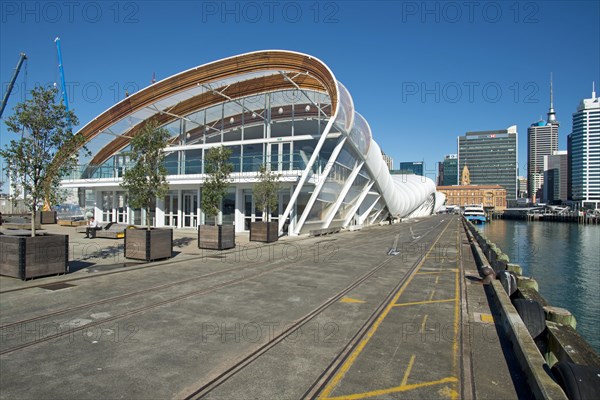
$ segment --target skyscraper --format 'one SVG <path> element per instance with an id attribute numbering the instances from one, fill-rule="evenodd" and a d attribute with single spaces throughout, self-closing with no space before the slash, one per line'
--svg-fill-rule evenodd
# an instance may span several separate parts
<path id="1" fill-rule="evenodd" d="M 528 196 L 534 203 L 541 195 L 540 189 L 544 181 L 544 156 L 552 155 L 554 151 L 558 151 L 558 133 L 559 123 L 556 119 L 556 116 L 553 107 L 553 96 L 552 79 L 550 85 L 550 107 L 547 116 L 547 121 L 541 120 L 531 125 L 527 130 L 528 148 L 527 157 L 528 179 Z"/>
<path id="2" fill-rule="evenodd" d="M 439 180 L 439 185 L 443 186 L 447 186 L 458 185 L 458 158 L 457 154 L 448 154 L 440 164 L 439 173 L 440 173 Z"/>
<path id="3" fill-rule="evenodd" d="M 463 136 L 458 137 L 458 167 L 461 172 L 466 165 L 470 173 L 470 180 L 472 185 L 500 185 L 506 189 L 508 200 L 516 199 L 517 193 L 518 153 L 517 141 L 518 135 L 516 126 L 512 126 L 507 129 L 490 131 L 468 132 Z"/>
<path id="4" fill-rule="evenodd" d="M 600 104 L 593 85 L 592 98 L 582 100 L 573 116 L 573 130 L 571 134 L 571 176 L 572 198 L 585 208 L 600 208 Z"/>
<path id="5" fill-rule="evenodd" d="M 543 190 L 542 200 L 548 204 L 557 203 L 559 204 L 568 200 L 567 199 L 568 161 L 567 151 L 555 151 L 550 155 L 544 155 L 544 182 L 542 186 Z"/>

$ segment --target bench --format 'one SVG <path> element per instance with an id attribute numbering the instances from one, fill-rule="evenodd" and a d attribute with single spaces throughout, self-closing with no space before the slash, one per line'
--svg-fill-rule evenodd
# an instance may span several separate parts
<path id="1" fill-rule="evenodd" d="M 342 228 L 341 227 L 338 227 L 334 228 L 327 228 L 312 230 L 309 231 L 309 236 L 313 237 L 314 236 L 318 236 L 336 233 L 340 232 Z"/>
<path id="2" fill-rule="evenodd" d="M 127 224 L 111 223 L 107 223 L 106 226 L 101 227 L 97 230 L 96 228 L 95 237 L 98 238 L 121 239 L 124 238 L 124 230 L 131 226 Z M 86 226 L 84 225 L 76 228 L 76 232 L 81 233 L 86 233 Z"/>

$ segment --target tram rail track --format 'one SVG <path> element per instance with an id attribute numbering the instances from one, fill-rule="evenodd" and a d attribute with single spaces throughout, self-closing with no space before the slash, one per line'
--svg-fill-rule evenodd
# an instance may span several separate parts
<path id="1" fill-rule="evenodd" d="M 334 295 L 302 317 L 289 324 L 286 329 L 275 335 L 267 342 L 261 345 L 239 360 L 196 389 L 181 397 L 187 400 L 204 398 L 227 381 L 291 335 L 326 310 L 389 264 L 394 257 L 390 256 Z M 305 393 L 301 398 L 317 398 L 320 392 L 361 340 L 373 326 L 385 310 L 423 263 L 439 239 L 451 223 L 447 221 L 446 226 L 430 245 L 428 250 L 425 254 L 421 254 L 399 281 L 359 329 L 338 355 L 334 359 Z M 426 235 L 433 230 L 429 230 Z"/>
<path id="2" fill-rule="evenodd" d="M 97 326 L 142 313 L 169 304 L 195 296 L 211 293 L 217 290 L 257 278 L 266 274 L 289 267 L 291 264 L 283 263 L 262 271 L 197 290 L 157 302 L 152 303 L 142 307 L 75 327 L 71 327 L 63 332 L 58 332 L 15 346 L 0 350 L 0 356 L 56 339 Z M 128 293 L 60 310 L 26 319 L 0 325 L 0 329 L 6 330 L 19 325 L 24 325 L 88 308 L 130 298 L 151 291 L 161 290 L 212 277 L 235 271 L 247 270 L 250 266 L 246 263 L 244 266 L 231 268 L 202 275 L 191 278 L 143 289 Z M 390 259 L 386 259 L 369 276 L 388 263 Z M 193 259 L 187 259 L 171 262 L 188 262 Z M 249 263 L 254 267 L 262 262 Z M 377 236 L 387 236 L 389 232 L 385 232 Z M 197 259 L 205 258 L 204 256 Z"/>

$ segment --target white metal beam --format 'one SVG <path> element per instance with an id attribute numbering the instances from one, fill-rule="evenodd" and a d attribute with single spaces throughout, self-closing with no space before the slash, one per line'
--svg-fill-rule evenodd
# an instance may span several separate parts
<path id="1" fill-rule="evenodd" d="M 309 175 L 312 171 L 312 167 L 318 156 L 321 150 L 331 128 L 334 119 L 330 118 L 321 137 L 317 143 L 308 163 L 299 181 L 292 195 L 284 213 L 280 218 L 279 223 L 279 232 L 281 235 L 282 231 L 283 223 L 287 218 L 290 214 L 293 207 L 294 207 L 301 190 L 307 180 Z"/>
<path id="2" fill-rule="evenodd" d="M 347 139 L 344 135 L 340 140 L 334 149 L 327 163 L 323 172 L 320 177 L 320 179 L 315 188 L 297 224 L 295 234 L 299 234 L 299 233 L 311 210 L 327 179 L 327 177 L 333 166 Z"/>
<path id="3" fill-rule="evenodd" d="M 364 164 L 364 161 L 358 163 L 355 167 L 351 174 L 348 178 L 346 183 L 340 193 L 336 202 L 330 211 L 328 216 L 325 221 L 323 228 L 328 228 L 331 223 L 337 212 L 341 206 L 346 196 Z"/>
<path id="4" fill-rule="evenodd" d="M 373 179 L 369 184 L 367 184 L 357 199 L 354 205 L 353 206 L 351 211 L 344 222 L 344 226 L 347 226 L 362 203 L 369 192 L 374 183 Z"/>

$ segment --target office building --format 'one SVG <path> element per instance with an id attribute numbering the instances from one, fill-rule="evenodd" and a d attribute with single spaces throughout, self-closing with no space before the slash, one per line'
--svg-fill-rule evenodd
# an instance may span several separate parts
<path id="1" fill-rule="evenodd" d="M 516 199 L 517 193 L 518 158 L 518 135 L 516 126 L 512 126 L 507 129 L 488 131 L 467 132 L 464 136 L 458 137 L 458 171 L 463 171 L 466 165 L 468 170 L 470 185 L 499 185 L 506 189 L 507 200 Z"/>
<path id="2" fill-rule="evenodd" d="M 591 98 L 582 100 L 573 116 L 573 126 L 570 141 L 571 167 L 570 171 L 571 181 L 572 199 L 584 208 L 595 209 L 600 208 L 600 102 L 596 95 L 594 85 Z"/>
<path id="3" fill-rule="evenodd" d="M 542 202 L 549 204 L 561 204 L 567 201 L 568 162 L 568 158 L 567 151 L 555 151 L 550 155 L 544 156 L 544 182 L 542 186 Z"/>
<path id="4" fill-rule="evenodd" d="M 393 159 L 388 155 L 383 152 L 382 151 L 382 156 L 386 165 L 387 165 L 388 170 L 390 170 L 390 172 L 393 168 Z"/>
<path id="5" fill-rule="evenodd" d="M 447 154 L 444 159 L 439 165 L 439 176 L 438 180 L 440 186 L 447 186 L 458 185 L 458 154 Z"/>

